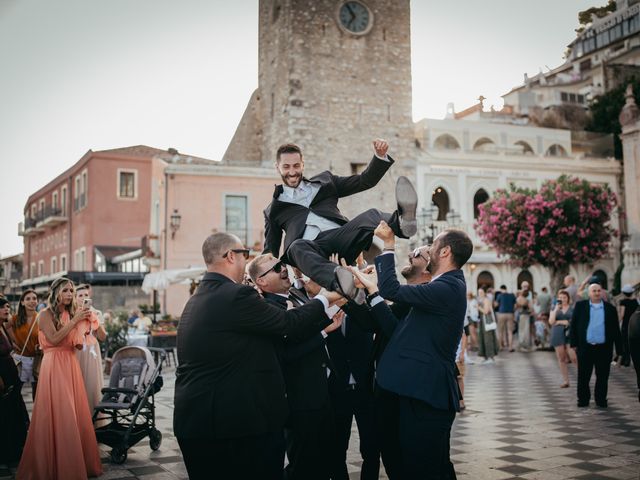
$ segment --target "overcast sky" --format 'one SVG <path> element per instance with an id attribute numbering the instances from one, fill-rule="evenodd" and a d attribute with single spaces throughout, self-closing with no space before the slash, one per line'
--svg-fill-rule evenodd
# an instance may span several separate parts
<path id="1" fill-rule="evenodd" d="M 0 0 L 0 152 L 3 172 L 2 207 L 5 228 L 0 238 L 0 257 L 22 252 L 22 241 L 16 234 L 27 197 L 77 161 L 87 151 L 143 144 L 160 148 L 176 147 L 180 152 L 220 160 L 251 95 L 257 84 L 257 0 L 53 0 Z M 458 111 L 475 103 L 480 93 L 489 99 L 484 104 L 500 106 L 500 96 L 522 82 L 524 72 L 531 74 L 561 64 L 565 48 L 574 38 L 578 11 L 606 1 L 568 0 L 461 0 L 457 1 L 413 0 L 412 5 L 413 113 L 416 120 L 426 117 L 443 118 L 448 102 L 454 102 Z"/>

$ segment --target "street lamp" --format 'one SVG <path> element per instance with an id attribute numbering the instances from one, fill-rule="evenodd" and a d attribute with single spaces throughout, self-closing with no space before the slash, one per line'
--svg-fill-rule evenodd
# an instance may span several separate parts
<path id="1" fill-rule="evenodd" d="M 421 213 L 417 215 L 420 226 L 424 229 L 424 233 L 421 238 L 421 242 L 424 244 L 431 244 L 435 235 L 436 226 L 433 219 L 437 218 L 437 207 L 432 204 L 428 209 L 424 208 L 421 209 Z"/>
<path id="2" fill-rule="evenodd" d="M 181 215 L 179 214 L 177 209 L 174 209 L 174 210 L 170 218 L 170 220 L 171 238 L 174 239 L 176 232 L 179 230 L 181 222 Z"/>

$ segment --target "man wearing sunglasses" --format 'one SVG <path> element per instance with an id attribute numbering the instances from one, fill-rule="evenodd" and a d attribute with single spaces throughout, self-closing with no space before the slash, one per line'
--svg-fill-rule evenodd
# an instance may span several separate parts
<path id="1" fill-rule="evenodd" d="M 280 350 L 280 358 L 287 394 L 290 413 L 286 428 L 286 449 L 289 462 L 286 468 L 286 478 L 290 480 L 328 480 L 330 474 L 326 457 L 327 446 L 332 444 L 334 433 L 328 389 L 327 374 L 329 360 L 323 335 L 317 332 L 310 336 L 302 337 L 287 336 L 282 343 Z M 250 277 L 262 293 L 266 301 L 284 310 L 291 304 L 299 306 L 297 298 L 290 296 L 291 283 L 286 265 L 270 254 L 264 254 L 257 257 L 249 263 L 247 270 Z M 324 330 L 331 331 L 340 326 L 332 324 Z"/>
<path id="2" fill-rule="evenodd" d="M 387 222 L 398 237 L 407 238 L 416 233 L 416 218 L 417 194 L 407 177 L 399 177 L 396 186 L 396 196 L 397 210 L 392 213 L 384 213 L 376 209 L 370 209 L 350 220 L 343 216 L 338 207 L 338 199 L 370 189 L 377 184 L 395 161 L 387 154 L 389 144 L 383 140 L 375 140 L 373 144 L 375 154 L 366 169 L 360 174 L 342 177 L 334 175 L 329 171 L 325 171 L 309 179 L 304 178 L 304 161 L 301 148 L 293 144 L 282 145 L 277 151 L 275 166 L 284 183 L 276 186 L 271 204 L 265 209 L 265 240 L 264 253 L 280 254 L 283 231 L 285 236 L 282 260 L 297 268 L 320 285 L 330 290 L 339 291 L 349 298 L 354 298 L 356 291 L 352 275 L 348 270 L 332 263 L 327 258 L 335 252 L 349 264 L 353 263 L 361 251 L 368 250 L 372 242 L 374 230 L 381 220 Z"/>
<path id="3" fill-rule="evenodd" d="M 325 313 L 330 301 L 336 301 L 341 297 L 333 292 L 322 291 L 315 299 L 296 309 L 285 310 L 267 303 L 254 288 L 242 284 L 249 252 L 235 235 L 216 233 L 205 239 L 202 250 L 207 270 L 197 290 L 185 306 L 178 329 L 177 346 L 179 364 L 176 374 L 174 407 L 174 431 L 181 449 L 190 479 L 209 479 L 214 471 L 219 478 L 244 478 L 281 479 L 284 460 L 284 426 L 288 411 L 285 387 L 275 345 L 286 336 L 313 336 L 332 323 Z M 267 270 L 275 275 L 276 265 L 271 265 Z"/>
<path id="4" fill-rule="evenodd" d="M 473 245 L 466 233 L 456 230 L 447 230 L 437 236 L 430 248 L 422 247 L 412 253 L 412 259 L 424 261 L 433 278 L 428 284 L 414 285 L 400 285 L 396 277 L 394 256 L 395 238 L 390 227 L 382 221 L 375 233 L 384 242 L 385 252 L 376 258 L 377 284 L 370 293 L 372 297 L 379 287 L 379 297 L 410 306 L 412 310 L 402 319 L 394 319 L 392 315 L 386 329 L 391 337 L 378 365 L 376 379 L 380 387 L 398 395 L 398 427 L 402 465 L 402 478 L 441 479 L 455 479 L 455 472 L 449 456 L 450 432 L 456 411 L 459 411 L 459 389 L 454 370 L 457 347 L 461 338 L 466 310 L 466 283 L 461 268 L 469 259 L 473 251 Z M 384 304 L 373 300 L 370 304 L 384 308 Z"/>

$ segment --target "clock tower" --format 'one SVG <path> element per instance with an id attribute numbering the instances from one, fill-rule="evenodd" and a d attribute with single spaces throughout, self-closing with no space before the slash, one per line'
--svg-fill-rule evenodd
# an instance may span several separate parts
<path id="1" fill-rule="evenodd" d="M 397 162 L 379 185 L 372 190 L 341 201 L 341 209 L 350 216 L 372 206 L 393 210 L 393 185 L 398 175 L 410 175 L 418 152 L 415 141 L 412 113 L 410 23 L 410 0 L 259 0 L 259 82 L 223 159 L 227 163 L 251 163 L 264 166 L 273 166 L 278 145 L 290 142 L 300 145 L 305 156 L 305 173 L 307 177 L 327 169 L 339 175 L 346 175 L 360 171 L 369 161 L 373 152 L 371 143 L 374 138 L 383 138 L 390 142 L 390 154 Z"/>

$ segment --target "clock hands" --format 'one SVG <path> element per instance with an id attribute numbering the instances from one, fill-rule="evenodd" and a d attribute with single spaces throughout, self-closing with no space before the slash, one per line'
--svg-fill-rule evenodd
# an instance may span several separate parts
<path id="1" fill-rule="evenodd" d="M 351 16 L 351 18 L 348 22 L 348 25 L 350 28 L 356 18 L 356 15 L 351 6 L 349 3 L 346 3 L 345 6 L 349 12 Z"/>

